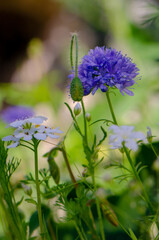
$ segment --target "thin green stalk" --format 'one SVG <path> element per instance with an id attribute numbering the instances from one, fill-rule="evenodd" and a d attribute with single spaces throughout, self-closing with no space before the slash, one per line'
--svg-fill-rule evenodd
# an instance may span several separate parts
<path id="1" fill-rule="evenodd" d="M 81 100 L 81 103 L 83 111 L 84 127 L 84 136 L 86 144 L 88 145 L 87 132 L 87 127 L 86 116 L 85 118 L 86 113 L 83 100 Z"/>
<path id="2" fill-rule="evenodd" d="M 150 201 L 147 193 L 142 182 L 138 173 L 131 158 L 129 153 L 127 149 L 124 145 L 123 143 L 123 148 L 125 153 L 126 153 L 127 158 L 132 168 L 134 175 L 136 179 L 139 183 L 142 189 L 145 199 L 146 203 L 147 201 L 148 206 L 152 213 L 154 213 L 152 205 Z M 108 102 L 112 117 L 115 124 L 118 125 L 113 109 L 110 99 L 108 90 L 106 93 L 106 95 Z"/>
<path id="3" fill-rule="evenodd" d="M 78 233 L 81 240 L 86 240 L 83 235 L 81 231 L 80 230 L 80 229 L 77 224 L 76 221 L 74 221 L 75 227 Z"/>
<path id="4" fill-rule="evenodd" d="M 34 150 L 35 166 L 35 180 L 36 184 L 37 198 L 37 205 L 38 215 L 40 230 L 41 234 L 45 233 L 44 232 L 43 223 L 42 216 L 41 205 L 40 190 L 39 180 L 38 173 L 38 152 L 36 143 L 34 143 Z M 44 239 L 43 235 L 42 234 L 42 239 Z"/>
<path id="5" fill-rule="evenodd" d="M 114 123 L 114 124 L 118 125 L 115 115 L 113 109 L 111 101 L 109 95 L 109 90 L 106 92 L 106 96 L 110 110 Z"/>
<path id="6" fill-rule="evenodd" d="M 158 157 L 158 155 L 155 149 L 152 144 L 151 142 L 150 145 L 156 157 Z"/>
<path id="7" fill-rule="evenodd" d="M 146 202 L 148 206 L 152 213 L 154 213 L 154 211 L 152 205 L 150 201 L 147 193 L 143 184 L 137 171 L 132 160 L 128 151 L 124 144 L 123 143 L 123 148 L 126 154 L 128 160 L 132 168 L 134 175 L 136 179 L 139 183 L 142 189 L 145 199 Z"/>
<path id="8" fill-rule="evenodd" d="M 60 147 L 60 152 L 61 150 L 63 155 L 67 168 L 69 173 L 72 181 L 74 184 L 76 189 L 78 186 L 78 184 L 74 176 L 70 165 L 68 160 L 66 152 L 64 146 L 61 148 Z"/>
<path id="9" fill-rule="evenodd" d="M 20 146 L 23 146 L 33 151 L 35 150 L 30 147 L 24 144 L 21 144 L 20 142 Z"/>
<path id="10" fill-rule="evenodd" d="M 83 235 L 84 239 L 87 239 L 87 237 L 85 233 L 80 219 L 79 220 L 79 224 L 81 231 L 81 232 Z"/>
<path id="11" fill-rule="evenodd" d="M 101 212 L 98 198 L 97 196 L 95 199 L 96 200 L 96 204 L 98 216 L 100 228 L 101 236 L 102 236 L 102 240 L 105 240 L 106 239 L 105 236 L 103 224 Z M 94 173 L 94 169 L 93 168 L 92 176 L 92 180 L 94 188 L 94 192 L 96 192 L 96 186 Z"/>

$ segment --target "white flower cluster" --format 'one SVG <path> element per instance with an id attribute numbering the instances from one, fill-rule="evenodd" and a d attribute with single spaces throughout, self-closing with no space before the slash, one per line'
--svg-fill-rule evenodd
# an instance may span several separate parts
<path id="1" fill-rule="evenodd" d="M 147 140 L 145 134 L 141 132 L 136 132 L 132 130 L 134 130 L 134 126 L 121 126 L 113 125 L 108 129 L 113 132 L 109 137 L 109 144 L 112 145 L 112 149 L 122 148 L 124 143 L 126 147 L 137 152 L 138 148 L 137 140 L 141 140 L 145 142 L 147 142 Z"/>
<path id="2" fill-rule="evenodd" d="M 13 148 L 17 147 L 20 143 L 20 140 L 23 140 L 28 141 L 34 138 L 35 138 L 38 140 L 44 140 L 48 137 L 55 138 L 59 138 L 59 136 L 54 134 L 57 133 L 63 133 L 60 129 L 59 131 L 59 127 L 54 129 L 51 128 L 44 125 L 39 125 L 42 124 L 45 120 L 46 122 L 47 118 L 42 116 L 39 116 L 35 117 L 27 118 L 23 120 L 18 120 L 11 123 L 6 127 L 11 127 L 15 128 L 13 135 L 11 135 L 7 136 L 2 139 L 4 141 L 11 141 L 11 144 L 6 147 L 9 148 Z"/>

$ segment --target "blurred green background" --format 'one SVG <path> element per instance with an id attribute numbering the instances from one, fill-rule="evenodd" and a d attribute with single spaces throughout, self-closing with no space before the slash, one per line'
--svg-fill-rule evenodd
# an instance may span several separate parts
<path id="1" fill-rule="evenodd" d="M 159 1 L 137 0 L 63 0 L 56 1 L 45 0 L 8 0 L 4 1 L 0 1 L 0 110 L 1 112 L 9 106 L 16 105 L 22 105 L 32 107 L 36 115 L 42 115 L 48 117 L 48 125 L 52 127 L 58 127 L 66 134 L 72 122 L 71 118 L 64 102 L 69 103 L 73 108 L 74 104 L 69 96 L 68 87 L 69 82 L 67 77 L 70 72 L 69 47 L 70 49 L 71 32 L 78 32 L 79 52 L 79 63 L 81 57 L 88 53 L 89 49 L 103 45 L 121 50 L 123 54 L 127 54 L 137 65 L 140 70 L 141 80 L 138 81 L 134 88 L 134 96 L 122 96 L 117 90 L 115 95 L 112 94 L 112 99 L 115 111 L 120 124 L 135 125 L 137 130 L 140 130 L 146 133 L 147 126 L 150 126 L 155 136 L 159 135 L 159 31 Z M 105 95 L 98 91 L 94 96 L 90 95 L 84 98 L 87 111 L 91 113 L 92 121 L 102 118 L 111 119 Z M 81 172 L 81 164 L 86 161 L 84 155 L 81 154 L 81 141 L 72 128 L 68 132 L 66 140 L 66 145 L 75 175 L 79 177 L 78 168 Z M 14 176 L 13 183 L 21 179 L 33 168 L 32 153 L 20 148 L 9 150 L 9 156 L 15 156 L 23 160 L 17 171 L 17 175 Z M 41 143 L 40 154 L 40 167 L 47 167 L 47 161 L 41 156 L 58 142 L 53 141 L 49 143 Z M 62 182 L 69 179 L 68 175 L 65 171 L 65 164 L 59 155 L 58 165 L 63 173 L 60 178 Z M 1 119 L 0 126 L 0 138 L 10 134 L 10 129 L 5 128 L 6 124 Z M 100 135 L 99 127 L 101 123 L 99 123 L 90 127 L 90 137 L 95 132 Z M 114 193 L 125 190 L 125 184 L 121 185 L 121 189 L 118 189 L 118 181 L 112 183 Z M 106 142 L 101 154 L 108 157 L 109 153 L 108 147 Z M 103 183 L 104 178 L 109 179 L 111 173 L 104 173 L 104 176 L 99 178 L 99 182 Z M 106 188 L 109 184 L 106 179 L 103 185 Z M 64 240 L 72 238 L 65 236 Z M 78 120 L 82 122 L 81 116 Z"/>

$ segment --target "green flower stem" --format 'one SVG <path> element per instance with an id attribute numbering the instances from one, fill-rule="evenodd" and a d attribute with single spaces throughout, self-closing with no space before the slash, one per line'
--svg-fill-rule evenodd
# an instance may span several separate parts
<path id="1" fill-rule="evenodd" d="M 63 147 L 58 150 L 62 151 L 63 156 L 67 167 L 68 171 L 70 175 L 70 177 L 75 186 L 76 189 L 78 186 L 78 184 L 74 176 L 70 165 L 68 159 L 65 149 L 64 145 Z"/>
<path id="2" fill-rule="evenodd" d="M 95 199 L 96 200 L 96 204 L 98 216 L 100 228 L 101 236 L 102 236 L 102 240 L 105 240 L 106 239 L 105 236 L 103 224 L 101 212 L 100 207 L 99 201 L 97 196 Z M 94 188 L 94 192 L 96 192 L 96 186 L 94 173 L 94 169 L 93 168 L 92 179 L 92 180 Z"/>
<path id="3" fill-rule="evenodd" d="M 128 160 L 130 165 L 131 165 L 134 175 L 136 179 L 140 185 L 144 195 L 145 200 L 148 206 L 152 213 L 154 213 L 154 211 L 152 205 L 150 201 L 147 193 L 143 184 L 137 171 L 131 158 L 127 148 L 126 148 L 124 144 L 123 143 L 123 148 Z"/>
<path id="4" fill-rule="evenodd" d="M 40 228 L 41 235 L 42 234 L 44 233 L 43 224 L 42 216 L 41 205 L 40 190 L 39 180 L 38 173 L 38 146 L 36 142 L 34 142 L 34 150 L 35 166 L 35 179 L 36 183 L 37 199 L 37 204 L 38 216 Z M 43 235 L 42 238 L 43 239 L 44 239 Z"/>
<path id="5" fill-rule="evenodd" d="M 123 148 L 125 153 L 126 153 L 127 158 L 130 164 L 133 171 L 134 175 L 136 179 L 139 183 L 143 192 L 145 200 L 151 212 L 154 213 L 154 211 L 152 205 L 150 201 L 147 193 L 142 182 L 138 173 L 131 158 L 129 153 L 127 149 L 124 145 L 123 143 Z M 115 124 L 118 125 L 113 109 L 110 99 L 108 90 L 106 93 L 106 95 L 108 102 L 112 117 Z"/>
<path id="6" fill-rule="evenodd" d="M 151 142 L 150 145 L 156 157 L 158 157 L 158 155 L 155 149 L 152 144 Z"/>
<path id="7" fill-rule="evenodd" d="M 78 233 L 81 240 L 86 240 L 83 236 L 80 230 L 80 229 L 77 224 L 76 221 L 74 221 L 75 227 Z"/>
<path id="8" fill-rule="evenodd" d="M 87 127 L 86 116 L 85 118 L 86 113 L 83 100 L 81 100 L 81 103 L 83 111 L 84 127 L 84 134 L 85 142 L 88 146 L 87 132 Z"/>
<path id="9" fill-rule="evenodd" d="M 110 110 L 114 123 L 114 124 L 118 125 L 115 115 L 113 109 L 111 101 L 109 95 L 109 90 L 106 92 L 106 96 Z"/>

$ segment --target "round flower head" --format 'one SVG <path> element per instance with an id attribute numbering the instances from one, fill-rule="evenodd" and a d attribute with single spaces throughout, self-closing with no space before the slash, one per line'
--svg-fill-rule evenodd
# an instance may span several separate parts
<path id="1" fill-rule="evenodd" d="M 106 92 L 109 87 L 113 87 L 118 88 L 123 95 L 125 93 L 132 96 L 133 92 L 130 90 L 128 88 L 135 84 L 135 77 L 139 74 L 139 70 L 129 57 L 121 55 L 121 52 L 114 49 L 103 47 L 97 47 L 93 50 L 90 50 L 89 53 L 82 58 L 82 63 L 78 67 L 78 76 L 82 83 L 84 92 L 84 96 L 85 96 L 91 93 L 93 94 L 100 88 L 102 92 Z M 73 73 L 68 77 L 72 80 L 74 77 L 74 70 Z"/>

